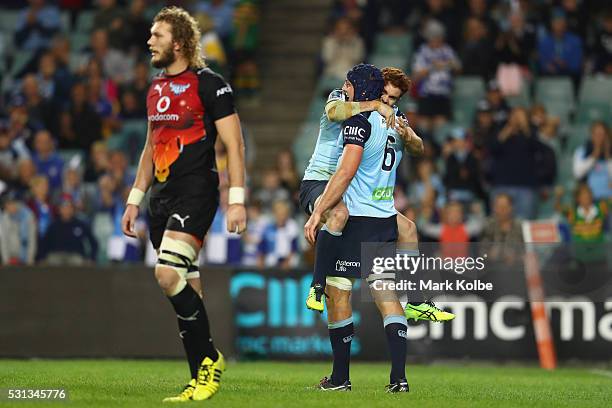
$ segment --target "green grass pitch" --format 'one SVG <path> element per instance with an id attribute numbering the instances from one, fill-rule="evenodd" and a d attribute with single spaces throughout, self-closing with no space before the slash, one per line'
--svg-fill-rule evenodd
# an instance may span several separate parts
<path id="1" fill-rule="evenodd" d="M 408 365 L 408 379 L 412 391 L 408 394 L 384 394 L 384 386 L 389 381 L 387 364 L 369 364 L 357 362 L 351 366 L 353 391 L 349 393 L 324 393 L 310 388 L 323 376 L 329 373 L 330 363 L 229 362 L 220 393 L 209 401 L 185 403 L 186 406 L 204 405 L 211 407 L 376 407 L 541 407 L 612 407 L 612 372 L 585 368 L 562 368 L 552 372 L 546 372 L 537 368 L 512 365 Z M 0 389 L 15 388 L 65 388 L 69 394 L 68 407 L 99 407 L 116 406 L 139 407 L 169 406 L 160 402 L 162 398 L 177 393 L 186 379 L 187 368 L 185 363 L 177 361 L 93 360 L 0 360 Z M 0 403 L 0 407 L 9 406 L 22 407 L 63 406 L 63 402 L 9 402 L 4 398 Z"/>

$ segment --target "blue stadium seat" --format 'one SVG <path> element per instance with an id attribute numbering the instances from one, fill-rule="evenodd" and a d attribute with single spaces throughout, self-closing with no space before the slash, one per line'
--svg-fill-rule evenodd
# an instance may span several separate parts
<path id="1" fill-rule="evenodd" d="M 549 99 L 561 99 L 569 101 L 573 104 L 574 100 L 574 94 L 573 85 L 569 77 L 551 77 L 547 78 L 541 78 L 536 81 L 536 99 L 538 102 L 545 103 Z"/>
<path id="2" fill-rule="evenodd" d="M 590 125 L 578 124 L 570 127 L 567 134 L 567 138 L 564 151 L 566 155 L 573 155 L 577 147 L 578 147 L 584 144 L 589 140 L 590 134 Z"/>
<path id="3" fill-rule="evenodd" d="M 454 80 L 453 99 L 459 99 L 467 97 L 473 99 L 479 99 L 484 98 L 485 94 L 485 85 L 483 79 L 479 77 L 471 76 L 462 76 L 458 77 Z"/>
<path id="4" fill-rule="evenodd" d="M 93 24 L 95 15 L 94 11 L 89 11 L 85 10 L 80 12 L 77 18 L 75 30 L 79 32 L 84 33 L 90 33 L 93 28 Z"/>
<path id="5" fill-rule="evenodd" d="M 397 56 L 403 56 L 407 58 L 411 56 L 413 49 L 413 40 L 412 35 L 407 33 L 391 34 L 382 33 L 377 35 L 375 39 L 375 45 L 374 49 L 376 54 L 381 54 Z"/>
<path id="6" fill-rule="evenodd" d="M 579 95 L 579 99 L 581 103 L 588 102 L 599 102 L 612 104 L 612 78 L 608 77 L 584 77 L 581 84 Z"/>
<path id="7" fill-rule="evenodd" d="M 580 124 L 589 124 L 596 120 L 600 120 L 609 123 L 611 118 L 611 104 L 607 102 L 588 100 L 586 101 L 580 102 L 576 116 L 575 123 Z M 608 97 L 612 97 L 611 93 Z"/>
<path id="8" fill-rule="evenodd" d="M 472 125 L 475 115 L 478 101 L 480 100 L 479 98 L 464 97 L 453 100 L 453 120 L 455 123 L 464 127 L 469 127 Z"/>
<path id="9" fill-rule="evenodd" d="M 107 141 L 108 150 L 119 150 L 125 153 L 127 156 L 129 163 L 136 163 L 138 160 L 146 139 L 147 125 L 146 121 L 138 120 L 123 121 L 121 130 L 118 132 L 113 134 Z"/>
<path id="10" fill-rule="evenodd" d="M 29 62 L 30 63 L 34 55 L 31 51 L 25 51 L 16 51 L 13 55 L 13 59 L 12 63 L 8 72 L 8 76 L 13 78 L 19 74 L 26 66 Z"/>
<path id="11" fill-rule="evenodd" d="M 18 21 L 20 16 L 21 12 L 20 10 L 9 10 L 3 9 L 0 13 L 0 29 L 9 33 L 12 35 L 17 28 Z"/>
<path id="12" fill-rule="evenodd" d="M 389 67 L 393 67 L 398 68 L 408 73 L 409 69 L 409 60 L 408 56 L 401 54 L 389 54 L 377 53 L 370 56 L 368 60 L 371 64 L 379 68 Z"/>
<path id="13" fill-rule="evenodd" d="M 531 97 L 529 91 L 529 86 L 526 84 L 524 84 L 521 91 L 518 95 L 508 96 L 505 97 L 506 100 L 511 107 L 520 107 L 529 108 L 531 105 Z"/>
<path id="14" fill-rule="evenodd" d="M 86 33 L 78 32 L 72 32 L 69 37 L 71 49 L 71 53 L 78 53 L 82 52 L 89 46 L 90 42 L 90 35 Z"/>

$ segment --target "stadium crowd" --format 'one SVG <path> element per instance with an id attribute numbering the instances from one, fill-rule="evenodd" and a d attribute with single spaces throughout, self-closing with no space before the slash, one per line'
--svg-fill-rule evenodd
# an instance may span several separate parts
<path id="1" fill-rule="evenodd" d="M 265 170 L 259 180 L 250 180 L 248 232 L 242 236 L 226 232 L 224 219 L 227 197 L 226 158 L 221 146 L 216 151 L 221 180 L 221 204 L 199 259 L 207 264 L 291 267 L 307 263 L 312 254 L 301 233 L 304 219 L 296 204 L 301 175 L 314 145 L 323 100 L 331 88 L 340 87 L 349 68 L 365 60 L 380 66 L 402 67 L 412 77 L 413 89 L 399 104 L 426 145 L 424 157 L 403 161 L 395 192 L 396 208 L 418 224 L 421 239 L 442 242 L 521 241 L 520 219 L 556 217 L 565 224 L 565 239 L 604 242 L 609 218 L 607 208 L 612 196 L 612 135 L 609 127 L 612 116 L 612 11 L 605 1 L 429 0 L 416 1 L 344 0 L 333 3 L 328 34 L 323 41 L 319 60 L 321 75 L 304 132 L 296 139 L 294 151 L 281 151 L 275 164 Z M 0 70 L 3 74 L 0 101 L 0 257 L 4 265 L 154 262 L 155 255 L 148 243 L 144 212 L 138 228 L 141 239 L 126 238 L 121 232 L 120 221 L 144 137 L 145 100 L 151 74 L 146 45 L 152 16 L 164 3 L 180 4 L 197 13 L 203 34 L 202 45 L 209 64 L 229 78 L 239 98 L 248 98 L 257 93 L 259 82 L 255 56 L 258 40 L 258 4 L 256 0 L 131 1 L 109 0 L 8 0 L 1 3 Z"/>

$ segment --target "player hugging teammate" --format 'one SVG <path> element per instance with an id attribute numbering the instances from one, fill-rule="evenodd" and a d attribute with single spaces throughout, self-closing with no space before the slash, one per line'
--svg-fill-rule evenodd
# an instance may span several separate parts
<path id="1" fill-rule="evenodd" d="M 209 399 L 218 391 L 222 374 L 225 369 L 225 358 L 213 345 L 208 318 L 203 302 L 197 255 L 219 204 L 218 175 L 216 170 L 214 146 L 218 135 L 228 153 L 229 193 L 229 207 L 227 211 L 227 227 L 229 231 L 240 233 L 246 229 L 245 192 L 244 146 L 239 118 L 234 105 L 232 89 L 222 77 L 205 67 L 199 43 L 201 35 L 196 22 L 184 9 L 171 7 L 161 10 L 154 19 L 148 44 L 152 55 L 151 64 L 163 71 L 154 78 L 147 95 L 148 132 L 146 141 L 122 222 L 123 233 L 135 237 L 133 228 L 146 192 L 151 187 L 148 206 L 150 238 L 159 255 L 154 276 L 176 312 L 180 336 L 184 346 L 190 370 L 190 380 L 179 395 L 163 400 L 174 402 Z"/>
<path id="2" fill-rule="evenodd" d="M 410 80 L 400 69 L 386 67 L 382 72 L 372 65 L 360 64 L 349 71 L 342 89 L 331 92 L 322 118 L 316 147 L 305 174 L 300 193 L 300 205 L 311 216 L 304 228 L 307 239 L 312 243 L 316 241 L 314 278 L 307 300 L 308 308 L 323 311 L 323 296 L 327 296 L 329 334 L 334 358 L 332 375 L 323 379 L 318 387 L 323 390 L 350 390 L 349 367 L 351 341 L 354 333 L 350 300 L 353 280 L 361 277 L 359 267 L 347 267 L 341 272 L 335 266 L 339 253 L 346 265 L 360 265 L 360 242 L 400 243 L 403 252 L 413 256 L 418 255 L 416 229 L 413 223 L 395 211 L 393 198 L 396 170 L 404 151 L 419 155 L 424 151 L 422 141 L 408 125 L 405 118 L 394 105 L 409 88 Z M 408 392 L 405 371 L 407 317 L 419 320 L 445 321 L 454 318 L 452 314 L 438 309 L 430 302 L 409 303 L 404 310 L 394 293 L 372 291 L 382 316 L 392 361 L 388 392 Z M 366 278 L 371 284 L 380 279 L 394 279 L 391 273 L 369 274 Z M 383 198 L 373 192 L 378 189 L 386 191 Z M 345 121 L 340 125 L 334 121 Z"/>

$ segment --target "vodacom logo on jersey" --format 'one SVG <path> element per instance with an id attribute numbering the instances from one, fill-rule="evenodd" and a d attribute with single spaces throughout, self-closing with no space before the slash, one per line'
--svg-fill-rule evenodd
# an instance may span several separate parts
<path id="1" fill-rule="evenodd" d="M 157 102 L 156 107 L 157 114 L 151 115 L 148 116 L 148 120 L 152 122 L 161 121 L 179 121 L 180 118 L 178 114 L 164 114 L 170 108 L 171 102 L 170 97 L 166 95 L 162 96 L 162 92 L 163 86 L 156 84 L 154 89 L 158 92 L 160 97 Z"/>

